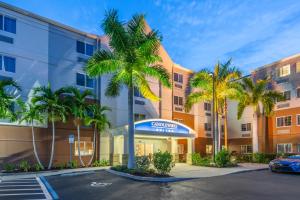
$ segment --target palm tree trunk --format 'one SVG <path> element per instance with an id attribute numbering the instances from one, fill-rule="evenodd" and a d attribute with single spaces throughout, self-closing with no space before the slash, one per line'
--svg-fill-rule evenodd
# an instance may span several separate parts
<path id="1" fill-rule="evenodd" d="M 95 149 L 96 145 L 95 146 L 96 140 L 96 127 L 94 128 L 93 141 L 93 152 L 90 159 L 88 163 L 88 165 L 89 167 L 92 163 L 95 153 Z"/>
<path id="2" fill-rule="evenodd" d="M 77 131 L 78 135 L 77 138 L 78 136 L 77 142 L 78 140 L 77 148 L 78 146 L 78 155 L 81 166 L 84 166 L 84 164 L 81 157 L 80 146 L 80 124 L 77 124 Z"/>
<path id="3" fill-rule="evenodd" d="M 134 128 L 133 111 L 133 87 L 131 86 L 129 87 L 128 88 L 128 163 L 127 167 L 132 170 L 135 166 L 135 160 L 134 143 Z"/>
<path id="4" fill-rule="evenodd" d="M 219 115 L 218 120 L 218 125 L 217 123 L 218 129 L 218 151 L 222 150 L 221 149 L 221 125 L 222 115 Z"/>
<path id="5" fill-rule="evenodd" d="M 34 130 L 33 121 L 31 123 L 32 135 L 32 139 L 34 154 L 36 159 L 39 165 L 43 167 L 41 168 L 44 169 L 44 167 L 40 161 L 36 148 L 35 138 L 35 134 Z"/>
<path id="6" fill-rule="evenodd" d="M 228 150 L 228 126 L 227 122 L 228 124 L 227 119 L 227 101 L 225 98 L 224 109 L 224 145 L 226 150 Z"/>
<path id="7" fill-rule="evenodd" d="M 50 160 L 49 162 L 48 169 L 51 169 L 53 161 L 54 151 L 55 146 L 54 148 L 55 140 L 55 123 L 53 117 L 53 113 L 52 115 L 52 138 L 51 153 Z"/>
<path id="8" fill-rule="evenodd" d="M 253 115 L 253 125 L 252 140 L 253 153 L 257 153 L 258 151 L 258 117 L 256 111 Z"/>

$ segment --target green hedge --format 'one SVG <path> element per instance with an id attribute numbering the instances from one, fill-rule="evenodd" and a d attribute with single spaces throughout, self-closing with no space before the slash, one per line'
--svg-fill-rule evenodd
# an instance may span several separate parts
<path id="1" fill-rule="evenodd" d="M 198 153 L 193 153 L 192 156 L 192 165 L 201 166 L 210 166 L 211 164 L 211 158 L 209 157 L 200 157 L 202 156 Z"/>

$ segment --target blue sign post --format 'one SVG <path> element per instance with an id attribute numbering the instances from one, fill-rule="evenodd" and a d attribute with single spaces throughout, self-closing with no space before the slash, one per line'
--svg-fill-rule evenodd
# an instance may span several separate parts
<path id="1" fill-rule="evenodd" d="M 135 130 L 142 131 L 147 131 L 163 133 L 173 133 L 186 134 L 190 134 L 190 130 L 186 127 L 182 125 L 169 121 L 158 120 L 155 120 L 151 121 L 146 121 L 138 123 L 135 124 Z"/>
<path id="2" fill-rule="evenodd" d="M 74 134 L 71 133 L 69 136 L 70 151 L 70 164 L 72 161 L 72 144 L 73 144 L 75 139 Z"/>

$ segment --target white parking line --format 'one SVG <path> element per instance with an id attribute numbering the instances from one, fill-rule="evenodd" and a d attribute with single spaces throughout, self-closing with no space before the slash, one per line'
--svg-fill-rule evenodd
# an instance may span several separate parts
<path id="1" fill-rule="evenodd" d="M 38 184 L 34 184 L 30 185 L 0 185 L 0 189 L 2 187 L 26 187 L 37 186 L 41 186 Z"/>
<path id="2" fill-rule="evenodd" d="M 0 189 L 0 193 L 2 191 L 24 191 L 37 190 L 43 190 L 40 188 L 25 188 L 27 189 L 22 188 L 20 189 Z"/>
<path id="3" fill-rule="evenodd" d="M 24 196 L 29 195 L 44 195 L 44 193 L 12 193 L 10 194 L 0 194 L 0 196 L 20 196 L 20 195 Z"/>

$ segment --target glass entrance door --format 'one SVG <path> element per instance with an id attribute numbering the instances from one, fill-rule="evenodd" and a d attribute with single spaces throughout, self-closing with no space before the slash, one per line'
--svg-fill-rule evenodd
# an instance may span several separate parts
<path id="1" fill-rule="evenodd" d="M 138 156 L 148 156 L 153 154 L 154 152 L 154 145 L 152 144 L 150 144 L 143 142 L 139 143 L 138 142 L 135 146 L 137 147 L 135 149 L 137 157 Z"/>

